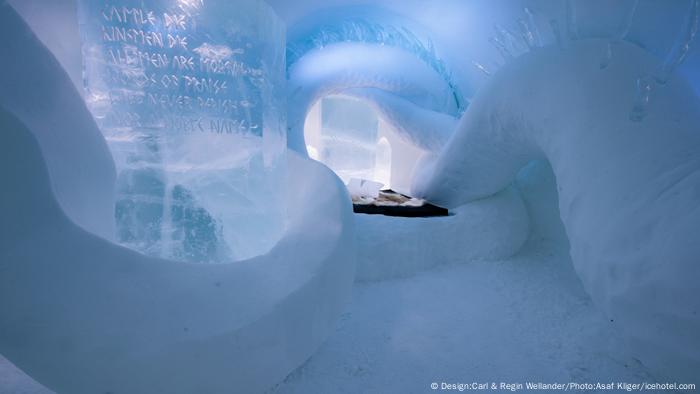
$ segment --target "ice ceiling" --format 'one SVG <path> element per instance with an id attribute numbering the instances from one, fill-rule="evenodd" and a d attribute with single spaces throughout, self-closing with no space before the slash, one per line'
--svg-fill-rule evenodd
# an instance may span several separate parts
<path id="1" fill-rule="evenodd" d="M 659 375 L 681 380 L 695 378 L 700 365 L 698 231 L 700 220 L 700 110 L 700 51 L 696 50 L 700 20 L 700 0 L 676 1 L 626 0 L 421 1 L 417 0 L 355 1 L 268 1 L 287 24 L 287 140 L 290 148 L 305 154 L 304 121 L 310 108 L 325 96 L 343 94 L 367 101 L 403 140 L 424 152 L 414 179 L 413 193 L 454 209 L 469 221 L 454 226 L 473 246 L 484 245 L 486 254 L 516 251 L 525 240 L 530 222 L 521 195 L 510 187 L 523 167 L 534 161 L 548 161 L 556 178 L 558 205 L 576 270 L 592 300 L 631 342 L 635 356 Z M 3 160 L 34 172 L 26 179 L 6 165 L 0 167 L 17 188 L 3 195 L 2 205 L 24 207 L 30 200 L 42 208 L 25 221 L 20 235 L 3 229 L 0 238 L 9 267 L 0 287 L 3 327 L 14 328 L 0 336 L 1 349 L 39 377 L 59 388 L 88 387 L 103 390 L 102 383 L 121 384 L 111 371 L 123 368 L 138 379 L 128 381 L 127 392 L 139 392 L 162 383 L 145 369 L 146 360 L 179 379 L 169 392 L 195 387 L 203 375 L 215 389 L 224 390 L 231 383 L 261 391 L 307 358 L 329 333 L 350 292 L 353 223 L 347 208 L 345 191 L 327 170 L 291 154 L 288 167 L 299 177 L 290 182 L 291 200 L 318 199 L 320 209 L 295 213 L 290 231 L 270 253 L 240 265 L 198 269 L 178 264 L 175 269 L 91 236 L 62 215 L 51 195 L 42 160 L 48 164 L 56 196 L 70 202 L 69 217 L 88 230 L 108 238 L 107 219 L 100 219 L 109 203 L 111 161 L 79 97 L 48 51 L 7 10 L 3 10 L 5 37 L 20 37 L 7 48 L 27 47 L 0 80 L 7 89 L 2 92 L 0 124 L 12 132 L 3 134 Z M 11 2 L 66 69 L 73 83 L 80 84 L 79 39 L 72 1 L 35 3 L 16 0 Z M 36 334 L 51 350 L 46 356 L 40 347 L 22 349 L 26 311 L 7 300 L 20 299 L 53 310 L 82 302 L 81 288 L 96 296 L 85 309 L 96 316 L 109 309 L 111 319 L 85 328 L 89 341 L 81 341 L 72 327 L 72 313 L 31 316 L 53 329 Z M 59 257 L 83 277 L 98 278 L 86 286 L 69 276 L 65 285 L 44 278 L 39 284 L 47 293 L 33 292 L 31 272 L 39 272 Z M 55 80 L 62 94 L 12 97 L 25 64 L 35 65 L 40 87 L 49 92 Z M 103 366 L 91 364 L 94 349 L 103 345 L 103 332 L 114 333 L 119 341 L 109 343 L 116 359 Z M 111 276 L 124 279 L 123 261 L 144 280 L 128 293 Z M 147 310 L 125 309 L 123 299 L 174 313 L 149 319 Z M 217 361 L 228 357 L 251 375 L 229 377 Z M 47 130 L 78 130 L 69 146 L 56 143 Z M 77 342 L 80 353 L 65 364 L 60 351 L 64 339 Z M 374 279 L 392 275 L 364 261 L 358 274 Z M 220 351 L 207 353 L 203 364 L 191 365 L 198 343 Z M 71 373 L 89 366 L 87 382 L 70 381 Z M 87 163 L 93 166 L 75 183 L 71 171 Z M 266 372 L 267 355 L 284 360 Z M 60 238 L 34 229 L 54 225 Z M 158 336 L 165 320 L 178 330 Z M 125 332 L 119 331 L 119 319 L 135 323 Z M 238 348 L 239 343 L 259 343 L 265 349 Z M 48 246 L 47 251 L 21 247 L 35 242 Z M 290 255 L 302 262 L 299 270 L 289 268 Z M 269 294 L 258 292 L 251 283 L 268 285 Z M 164 291 L 150 301 L 149 285 Z M 222 293 L 236 305 L 216 303 Z M 83 257 L 107 261 L 97 268 Z M 86 195 L 97 197 L 90 206 L 83 205 Z M 232 282 L 217 281 L 220 275 L 232 275 Z M 51 366 L 61 366 L 62 374 L 53 373 Z M 78 115 L 64 120 L 66 110 Z M 144 344 L 150 354 L 138 354 Z M 184 364 L 188 374 L 178 375 Z"/>
<path id="2" fill-rule="evenodd" d="M 697 14 L 688 2 L 676 2 L 671 5 L 647 1 L 630 0 L 612 3 L 601 1 L 568 1 L 468 2 L 450 1 L 427 5 L 421 2 L 381 2 L 370 5 L 360 2 L 304 3 L 291 7 L 283 2 L 270 2 L 289 24 L 287 55 L 289 79 L 289 146 L 303 152 L 302 136 L 303 118 L 313 102 L 328 94 L 343 93 L 367 99 L 405 139 L 429 152 L 438 150 L 445 139 L 477 90 L 504 64 L 533 48 L 551 45 L 564 45 L 571 40 L 601 37 L 633 43 L 642 47 L 665 61 L 667 70 L 658 70 L 657 75 L 675 69 L 692 81 L 697 91 L 700 84 L 700 57 L 683 49 L 697 32 Z M 430 140 L 435 146 L 426 146 L 425 139 Z"/>

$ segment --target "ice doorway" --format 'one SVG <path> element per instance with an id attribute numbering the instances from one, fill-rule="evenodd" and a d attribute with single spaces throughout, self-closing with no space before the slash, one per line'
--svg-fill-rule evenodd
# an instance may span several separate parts
<path id="1" fill-rule="evenodd" d="M 354 178 L 374 181 L 383 184 L 383 188 L 392 188 L 392 170 L 392 130 L 378 115 L 374 109 L 365 101 L 344 95 L 331 95 L 318 100 L 307 114 L 304 131 L 307 150 L 311 158 L 322 162 L 330 168 L 347 184 Z"/>

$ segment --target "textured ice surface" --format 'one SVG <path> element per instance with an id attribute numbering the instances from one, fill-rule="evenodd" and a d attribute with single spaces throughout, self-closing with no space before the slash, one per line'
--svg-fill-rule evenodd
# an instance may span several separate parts
<path id="1" fill-rule="evenodd" d="M 380 191 L 383 185 L 382 183 L 361 179 L 355 178 L 351 178 L 346 185 L 349 193 L 351 197 L 367 197 L 374 198 L 378 197 Z"/>
<path id="2" fill-rule="evenodd" d="M 346 183 L 352 178 L 374 179 L 377 157 L 379 120 L 375 112 L 365 103 L 359 100 L 348 97 L 332 96 L 323 99 L 320 104 L 320 122 L 319 135 L 317 139 L 318 159 L 329 167 Z"/>
<path id="3" fill-rule="evenodd" d="M 467 204 L 452 210 L 450 216 L 425 218 L 412 218 L 390 217 L 378 215 L 356 215 L 358 248 L 357 273 L 356 277 L 358 281 L 375 281 L 398 277 L 412 276 L 419 271 L 450 263 L 478 260 L 494 260 L 509 257 L 517 252 L 528 238 L 530 228 L 528 214 L 519 193 L 514 189 L 509 189 L 489 198 Z"/>
<path id="4" fill-rule="evenodd" d="M 4 0 L 13 7 L 26 22 L 34 33 L 54 55 L 80 93 L 84 92 L 82 77 L 82 61 L 77 6 L 77 0 Z"/>
<path id="5" fill-rule="evenodd" d="M 325 96 L 357 88 L 376 88 L 392 93 L 422 108 L 437 111 L 456 109 L 456 105 L 452 91 L 448 83 L 428 65 L 408 52 L 398 48 L 374 44 L 354 43 L 350 42 L 335 44 L 311 51 L 294 63 L 289 71 L 289 107 L 288 112 L 289 124 L 288 141 L 291 148 L 300 151 L 305 151 L 303 126 L 308 111 L 315 102 Z"/>
<path id="6" fill-rule="evenodd" d="M 344 90 L 342 94 L 366 100 L 378 113 L 381 118 L 392 127 L 393 131 L 403 140 L 415 147 L 428 152 L 439 152 L 457 126 L 457 118 L 447 114 L 423 108 L 397 95 L 375 88 L 356 88 Z"/>
<path id="7" fill-rule="evenodd" d="M 0 352 L 21 369 L 54 391 L 73 393 L 115 392 L 146 393 L 261 391 L 282 378 L 311 355 L 329 333 L 348 298 L 354 270 L 352 224 L 349 199 L 341 182 L 323 166 L 295 157 L 288 157 L 293 175 L 288 188 L 279 184 L 276 188 L 292 192 L 280 198 L 293 206 L 284 238 L 266 255 L 237 263 L 216 265 L 194 265 L 150 258 L 98 238 L 73 224 L 70 219 L 99 235 L 100 229 L 78 219 L 93 219 L 98 226 L 112 223 L 113 203 L 100 197 L 113 195 L 113 166 L 105 142 L 81 100 L 59 66 L 4 1 L 0 6 L 2 24 L 12 60 L 2 83 L 3 103 L 30 112 L 26 122 L 36 128 L 30 131 L 4 109 L 0 110 L 0 177 L 4 185 L 0 194 L 0 294 Z M 192 196 L 187 189 L 175 187 L 173 196 L 184 208 L 172 212 L 184 221 L 207 221 L 200 209 L 185 209 Z M 24 76 L 20 71 L 36 71 L 31 79 L 42 92 L 17 89 Z M 71 208 L 85 208 L 85 216 L 63 214 Z M 59 186 L 70 193 L 57 205 Z"/>
<path id="8" fill-rule="evenodd" d="M 287 63 L 289 68 L 310 51 L 343 42 L 352 42 L 393 47 L 410 53 L 436 72 L 449 86 L 454 100 L 453 114 L 460 113 L 465 109 L 465 101 L 445 61 L 437 54 L 433 43 L 423 27 L 413 21 L 403 18 L 384 9 L 369 7 L 354 7 L 350 6 L 325 9 L 310 13 L 290 27 L 287 49 Z"/>
<path id="9" fill-rule="evenodd" d="M 226 264 L 191 264 L 155 259 L 105 241 L 79 228 L 66 218 L 54 199 L 42 154 L 32 134 L 15 118 L 0 108 L 0 176 L 6 188 L 0 195 L 0 212 L 13 226 L 0 226 L 0 339 L 0 353 L 36 380 L 59 393 L 200 393 L 261 392 L 278 381 L 309 357 L 334 329 L 336 320 L 348 300 L 354 272 L 354 235 L 349 198 L 340 180 L 323 165 L 290 154 L 289 159 L 290 176 L 287 200 L 291 207 L 287 232 L 278 244 L 267 254 L 249 260 Z"/>
<path id="10" fill-rule="evenodd" d="M 231 2 L 198 0 L 185 2 L 124 0 L 118 1 L 80 1 L 80 13 L 85 63 L 86 99 L 112 150 L 118 171 L 116 216 L 118 241 L 151 255 L 188 261 L 204 262 L 246 258 L 269 250 L 278 239 L 283 228 L 282 193 L 284 138 L 284 26 L 261 0 Z"/>
<path id="11" fill-rule="evenodd" d="M 696 235 L 700 221 L 700 155 L 700 116 L 698 99 L 684 79 L 676 76 L 656 91 L 642 121 L 633 121 L 628 117 L 634 101 L 636 79 L 658 68 L 659 62 L 640 48 L 621 42 L 613 42 L 609 65 L 601 69 L 599 53 L 604 53 L 609 43 L 603 40 L 571 42 L 566 51 L 551 47 L 527 54 L 506 65 L 483 87 L 461 120 L 458 130 L 435 164 L 433 175 L 423 185 L 426 197 L 436 203 L 454 206 L 495 193 L 513 180 L 519 169 L 532 159 L 545 158 L 550 161 L 557 181 L 561 214 L 570 241 L 573 262 L 588 292 L 605 313 L 629 338 L 640 360 L 661 375 L 680 380 L 695 379 L 700 368 L 700 298 L 700 267 L 697 263 L 700 250 Z"/>
<path id="12" fill-rule="evenodd" d="M 532 68 L 543 68 L 530 91 L 523 93 L 524 78 L 510 78 L 492 94 L 510 97 L 513 89 L 517 97 L 503 105 L 491 120 L 495 123 L 506 117 L 499 115 L 518 110 L 524 121 L 533 120 L 532 115 L 551 109 L 549 119 L 540 118 L 533 129 L 555 130 L 543 140 L 573 137 L 570 144 L 547 150 L 547 158 L 555 164 L 556 176 L 563 189 L 561 200 L 568 232 L 575 244 L 574 261 L 586 281 L 586 288 L 592 291 L 608 315 L 624 310 L 635 318 L 580 318 L 582 309 L 594 313 L 584 297 L 568 297 L 578 289 L 570 275 L 564 281 L 557 270 L 566 259 L 549 261 L 550 249 L 502 264 L 476 264 L 430 274 L 419 281 L 399 281 L 380 284 L 360 293 L 349 324 L 342 324 L 336 341 L 290 380 L 302 392 L 343 387 L 350 391 L 387 392 L 387 375 L 400 383 L 391 388 L 411 391 L 448 369 L 456 379 L 476 375 L 502 379 L 501 370 L 508 369 L 514 378 L 526 378 L 541 372 L 553 378 L 569 376 L 574 380 L 598 380 L 602 377 L 647 381 L 647 377 L 629 373 L 636 366 L 610 361 L 618 353 L 590 350 L 595 343 L 584 339 L 600 328 L 606 336 L 613 336 L 617 330 L 601 327 L 621 325 L 636 338 L 644 337 L 641 347 L 630 347 L 641 352 L 646 363 L 658 364 L 685 341 L 690 344 L 672 357 L 684 357 L 684 351 L 697 353 L 697 320 L 690 317 L 686 326 L 675 324 L 688 313 L 688 306 L 697 296 L 697 289 L 681 294 L 667 284 L 680 277 L 681 290 L 697 277 L 697 271 L 681 263 L 674 278 L 663 279 L 674 262 L 662 267 L 657 261 L 675 262 L 698 254 L 689 235 L 697 233 L 698 217 L 690 208 L 698 195 L 688 197 L 688 203 L 676 201 L 663 205 L 678 190 L 662 187 L 663 175 L 649 171 L 647 166 L 665 167 L 681 143 L 688 146 L 687 158 L 695 160 L 698 145 L 683 136 L 677 142 L 674 121 L 697 112 L 697 107 L 688 108 L 685 115 L 674 111 L 654 133 L 657 138 L 649 138 L 648 122 L 650 118 L 658 125 L 660 114 L 655 90 L 646 98 L 646 81 L 654 80 L 654 70 L 612 81 L 608 90 L 594 83 L 596 93 L 572 106 L 567 102 L 572 91 L 576 95 L 589 87 L 583 85 L 598 72 L 604 75 L 619 66 L 621 54 L 618 45 L 604 45 L 589 52 L 581 63 L 590 69 L 571 77 L 561 88 L 548 85 L 562 82 L 557 78 L 547 79 L 543 74 L 560 64 L 538 64 Z M 692 33 L 678 17 L 698 1 L 642 1 L 573 0 L 565 2 L 540 2 L 534 15 L 543 41 L 555 42 L 557 37 L 547 37 L 541 26 L 558 25 L 563 48 L 568 47 L 570 34 L 576 37 L 611 36 L 640 44 L 661 59 L 670 59 L 669 65 L 677 64 L 680 55 L 687 53 L 688 61 L 678 67 L 679 72 L 695 81 L 696 93 L 700 82 L 697 51 L 684 52 L 687 41 L 673 41 L 681 33 Z M 503 39 L 512 32 L 519 35 L 523 24 L 516 20 L 522 17 L 534 38 L 527 43 L 536 44 L 535 33 L 527 15 L 509 2 L 498 3 L 488 0 L 461 2 L 426 2 L 421 0 L 379 1 L 385 7 L 426 25 L 433 35 L 436 51 L 443 55 L 449 51 L 456 79 L 467 94 L 487 82 L 486 74 L 475 65 L 480 65 L 498 79 L 502 53 L 489 41 L 490 35 Z M 350 38 L 377 45 L 402 39 L 403 31 L 397 36 L 386 26 L 351 22 L 331 31 L 321 28 L 316 36 L 325 44 L 343 42 Z M 579 117 L 572 114 L 586 113 L 595 102 L 610 103 L 616 114 L 630 118 L 637 97 L 641 106 L 640 126 L 629 126 L 620 118 L 612 117 L 626 126 L 601 132 L 600 125 L 608 123 L 605 117 Z M 517 153 L 502 160 L 481 141 L 499 141 L 501 148 L 510 149 L 524 141 L 510 139 L 511 133 L 485 135 L 475 139 L 476 149 L 484 149 L 485 156 L 476 152 L 467 159 L 479 163 L 496 158 L 488 167 L 496 171 L 513 158 L 520 159 Z M 40 37 L 60 55 L 60 44 L 77 48 L 79 44 L 57 34 L 54 40 L 47 39 L 64 20 L 51 13 L 43 20 L 34 12 L 26 12 Z M 29 59 L 20 54 L 18 59 L 4 59 L 24 71 L 38 71 L 25 74 L 9 73 L 2 86 L 20 86 L 26 76 L 53 75 L 49 81 L 59 80 L 49 70 L 32 68 L 37 64 L 47 64 L 44 58 Z M 91 202 L 105 201 L 93 192 L 101 189 L 89 181 L 87 189 L 79 179 L 70 198 L 57 197 L 70 217 L 80 224 L 80 218 L 66 206 L 66 201 L 81 201 L 72 208 L 88 207 Z M 174 213 L 188 221 L 197 221 L 206 230 L 211 222 L 196 203 L 190 203 L 191 191 L 178 188 L 171 196 L 189 206 Z M 269 0 L 280 9 L 288 9 L 287 14 L 301 15 L 310 9 L 349 3 L 344 0 L 290 2 L 286 0 Z M 26 44 L 26 30 L 17 33 L 11 29 L 2 45 L 12 50 Z M 493 173 L 487 170 L 481 180 L 454 178 L 458 188 L 480 189 Z M 61 138 L 92 153 L 97 152 L 89 138 L 71 139 L 69 133 L 60 133 Z M 74 107 L 57 105 L 57 114 L 50 124 L 74 120 L 65 113 L 73 113 Z M 630 191 L 613 210 L 606 199 L 621 191 Z M 357 80 L 371 82 L 368 87 L 360 87 L 356 90 L 379 90 L 371 75 L 359 75 Z M 567 5 L 573 5 L 577 19 L 570 24 L 562 18 Z M 32 130 L 39 140 L 47 162 L 51 162 L 43 138 L 51 138 Z M 542 211 L 530 210 L 533 227 L 542 223 Z M 620 81 L 624 81 L 625 98 L 611 93 Z M 68 150 L 71 161 L 58 154 L 59 159 L 70 162 L 86 152 Z M 522 123 L 517 123 L 513 133 L 534 134 Z M 107 223 L 92 214 L 100 209 L 82 216 L 99 224 Z M 13 227 L 12 237 L 29 229 L 32 225 Z M 53 183 L 57 182 L 56 174 L 61 163 L 49 168 Z M 46 93 L 42 87 L 40 93 L 30 98 L 40 104 Z M 188 235 L 208 240 L 213 231 Z M 97 169 L 105 162 L 92 157 L 88 162 Z M 29 210 L 29 202 L 21 201 L 12 208 Z M 318 367 L 320 360 L 339 376 L 339 381 L 326 369 Z M 411 102 L 396 89 L 388 93 L 402 100 Z M 34 0 L 14 0 L 18 4 L 25 5 L 42 3 Z M 698 184 L 697 179 L 690 175 L 681 184 Z M 406 73 L 403 77 L 421 79 L 422 73 Z M 398 114 L 413 115 L 417 105 L 409 110 L 399 110 Z M 659 90 L 664 103 L 668 88 L 661 86 Z M 516 286 L 524 278 L 536 279 L 523 286 Z M 687 230 L 673 230 L 674 222 L 680 227 L 686 222 Z M 466 359 L 479 361 L 471 364 L 452 362 Z M 520 54 L 528 47 L 524 44 L 512 53 Z M 486 195 L 502 188 L 504 184 L 479 195 Z M 112 185 L 109 176 L 103 176 L 103 184 Z M 592 141 L 582 136 L 593 129 Z M 581 163 L 579 167 L 565 164 L 568 160 Z M 381 106 L 388 108 L 391 101 L 382 99 Z M 11 99 L 19 90 L 2 90 L 0 94 L 11 91 Z M 531 92 L 544 92 L 547 97 L 533 96 Z M 577 111 L 563 112 L 564 107 L 576 107 Z M 675 358 L 669 363 L 671 370 L 678 365 Z M 201 242 L 202 250 L 208 250 L 209 242 Z M 454 300 L 482 300 L 486 302 L 460 302 Z M 326 24 L 327 20 L 317 19 L 311 23 Z M 434 359 L 425 357 L 427 353 L 438 354 Z M 397 71 L 390 67 L 378 74 Z M 487 123 L 486 129 L 502 130 Z M 670 315 L 668 322 L 654 323 Z M 651 316 L 661 309 L 663 317 Z M 654 343 L 660 344 L 658 354 L 653 347 Z M 659 299 L 647 297 L 655 291 Z M 653 290 L 639 288 L 646 283 Z M 493 310 L 501 311 L 494 320 Z M 68 182 L 78 177 L 64 177 Z M 449 330 L 457 325 L 463 330 Z M 512 167 L 510 179 L 517 170 Z M 675 86 L 675 78 L 667 82 Z M 3 324 L 1 329 L 13 328 Z M 516 336 L 518 341 L 506 340 Z M 426 138 L 429 143 L 438 139 Z M 621 266 L 628 263 L 633 269 Z M 54 4 L 63 0 L 49 0 Z M 72 102 L 61 99 L 54 102 Z M 423 124 L 436 124 L 431 120 Z"/>
<path id="13" fill-rule="evenodd" d="M 38 140 L 49 167 L 52 186 L 58 201 L 69 217 L 82 227 L 96 234 L 109 239 L 114 238 L 114 166 L 108 149 L 82 99 L 67 75 L 53 56 L 36 37 L 28 26 L 4 0 L 0 0 L 0 47 L 4 53 L 2 69 L 0 73 L 0 105 L 16 115 L 27 125 Z"/>

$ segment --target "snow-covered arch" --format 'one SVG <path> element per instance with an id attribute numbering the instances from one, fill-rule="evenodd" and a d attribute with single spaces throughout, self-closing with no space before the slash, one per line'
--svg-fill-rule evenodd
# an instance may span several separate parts
<path id="1" fill-rule="evenodd" d="M 0 82 L 10 84 L 12 78 L 26 80 L 37 67 L 40 93 L 23 96 L 13 89 L 17 103 L 8 110 L 3 106 L 12 97 L 0 96 L 0 240 L 0 352 L 26 373 L 53 391 L 71 393 L 194 393 L 263 392 L 308 359 L 332 330 L 349 297 L 354 276 L 354 230 L 349 198 L 340 180 L 324 166 L 290 153 L 288 157 L 289 179 L 287 200 L 290 205 L 286 236 L 267 254 L 231 264 L 188 264 L 147 257 L 100 238 L 99 229 L 80 222 L 66 207 L 79 207 L 84 198 L 112 196 L 113 176 L 95 180 L 91 175 L 114 168 L 103 139 L 79 96 L 56 61 L 11 8 L 0 0 L 0 29 L 23 47 L 12 52 L 22 54 L 23 68 L 11 62 L 10 75 Z M 112 216 L 113 208 L 107 199 L 94 207 L 99 218 Z M 56 184 L 68 189 L 73 179 L 76 191 L 58 200 Z M 81 163 L 88 166 L 83 174 L 64 171 Z"/>
<path id="2" fill-rule="evenodd" d="M 308 111 L 318 99 L 331 94 L 343 94 L 367 100 L 387 123 L 391 124 L 404 139 L 422 149 L 433 151 L 439 148 L 452 130 L 457 117 L 464 109 L 466 103 L 444 61 L 416 23 L 375 7 L 341 7 L 311 14 L 290 28 L 287 56 L 289 85 L 288 114 L 289 127 L 288 140 L 290 148 L 304 152 L 303 123 Z"/>
<path id="3" fill-rule="evenodd" d="M 409 144 L 431 155 L 438 153 L 455 130 L 458 123 L 458 118 L 444 113 L 423 108 L 399 96 L 377 88 L 351 88 L 331 93 L 364 100 L 377 114 L 383 121 L 390 125 L 398 137 Z M 317 98 L 309 107 L 310 108 L 317 104 L 324 96 Z"/>
<path id="4" fill-rule="evenodd" d="M 450 86 L 429 67 L 418 58 L 401 49 L 374 44 L 352 43 L 340 43 L 311 51 L 295 63 L 289 70 L 288 101 L 288 145 L 293 149 L 304 153 L 303 132 L 303 125 L 308 111 L 315 102 L 325 96 L 353 89 L 370 88 L 378 89 L 395 94 L 414 105 L 434 111 L 441 111 L 447 108 L 456 109 Z"/>
<path id="5" fill-rule="evenodd" d="M 550 47 L 536 50 L 510 62 L 497 72 L 472 101 L 456 132 L 436 162 L 431 176 L 421 180 L 418 192 L 434 202 L 452 207 L 494 194 L 508 185 L 524 165 L 533 159 L 546 158 L 552 165 L 558 186 L 560 211 L 571 245 L 571 254 L 576 269 L 591 297 L 615 325 L 619 326 L 633 344 L 631 351 L 656 372 L 679 381 L 691 381 L 700 369 L 700 266 L 700 245 L 697 238 L 700 226 L 700 103 L 687 81 L 674 75 L 664 84 L 657 84 L 649 96 L 642 96 L 644 116 L 640 119 L 632 110 L 640 101 L 638 87 L 645 94 L 645 85 L 637 86 L 641 77 L 652 75 L 662 65 L 653 56 L 633 45 L 618 41 L 611 44 L 606 40 L 573 41 L 567 50 Z M 609 63 L 601 65 L 601 55 L 610 51 Z"/>
<path id="6" fill-rule="evenodd" d="M 399 137 L 412 145 L 429 153 L 436 153 L 440 151 L 457 126 L 458 118 L 445 113 L 423 108 L 399 96 L 378 88 L 356 88 L 343 90 L 341 94 L 363 99 L 373 108 L 386 123 L 390 124 Z"/>
<path id="7" fill-rule="evenodd" d="M 354 238 L 349 200 L 342 184 L 331 171 L 319 164 L 290 153 L 289 202 L 293 208 L 286 236 L 267 255 L 229 264 L 189 264 L 150 258 L 101 239 L 74 225 L 63 213 L 53 197 L 46 168 L 34 137 L 16 118 L 0 108 L 0 177 L 7 188 L 0 195 L 3 221 L 14 225 L 0 227 L 0 344 L 0 352 L 37 381 L 58 392 L 75 393 L 116 392 L 132 393 L 261 392 L 278 382 L 308 358 L 335 327 L 335 323 L 349 297 L 354 274 Z"/>

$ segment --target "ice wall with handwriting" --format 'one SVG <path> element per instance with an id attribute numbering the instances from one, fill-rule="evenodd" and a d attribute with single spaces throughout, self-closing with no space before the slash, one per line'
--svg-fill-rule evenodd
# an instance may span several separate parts
<path id="1" fill-rule="evenodd" d="M 83 50 L 86 99 L 111 149 L 118 170 L 116 207 L 117 239 L 124 244 L 149 255 L 194 262 L 222 262 L 246 258 L 266 252 L 274 245 L 283 231 L 284 205 L 281 200 L 284 174 L 285 116 L 283 104 L 285 77 L 285 26 L 263 0 L 150 0 L 81 0 L 78 5 Z"/>

